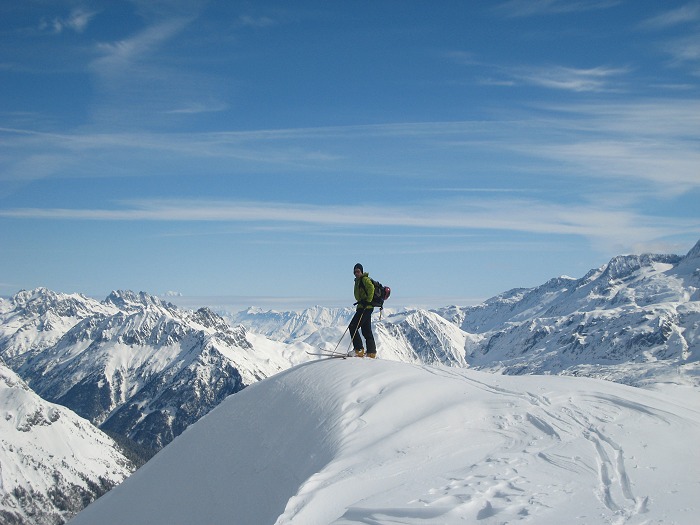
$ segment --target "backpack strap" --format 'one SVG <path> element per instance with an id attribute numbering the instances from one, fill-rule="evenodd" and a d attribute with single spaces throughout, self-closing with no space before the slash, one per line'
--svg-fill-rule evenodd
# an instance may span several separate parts
<path id="1" fill-rule="evenodd" d="M 359 286 L 360 285 L 364 291 L 365 294 L 367 294 L 366 288 L 364 284 L 364 274 L 361 278 L 360 276 Z"/>
<path id="2" fill-rule="evenodd" d="M 364 286 L 364 281 L 365 275 L 363 275 L 360 279 L 359 284 L 362 288 L 365 294 L 366 296 L 367 294 L 367 290 L 365 284 Z M 373 307 L 373 297 L 370 297 L 369 300 L 368 305 L 372 307 Z M 356 304 L 360 303 L 359 302 L 359 300 L 358 303 L 354 303 Z"/>

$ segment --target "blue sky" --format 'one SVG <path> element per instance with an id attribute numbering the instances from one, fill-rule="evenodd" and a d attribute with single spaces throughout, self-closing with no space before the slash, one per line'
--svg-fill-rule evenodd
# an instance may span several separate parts
<path id="1" fill-rule="evenodd" d="M 700 2 L 643 0 L 347 1 L 24 1 L 0 5 L 0 296 L 39 286 L 103 297 L 114 289 L 144 290 L 155 295 L 174 290 L 195 301 L 215 297 L 262 305 L 352 304 L 352 266 L 359 261 L 371 275 L 392 286 L 394 305 L 472 304 L 514 287 L 532 287 L 560 274 L 578 277 L 621 253 L 686 253 L 700 237 Z"/>

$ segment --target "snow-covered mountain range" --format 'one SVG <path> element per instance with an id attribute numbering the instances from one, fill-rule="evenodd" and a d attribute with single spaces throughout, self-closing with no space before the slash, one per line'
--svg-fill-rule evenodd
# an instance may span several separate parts
<path id="1" fill-rule="evenodd" d="M 666 381 L 700 384 L 700 242 L 685 256 L 663 255 L 621 256 L 577 279 L 565 277 L 557 278 L 535 288 L 512 290 L 474 307 L 441 309 L 437 312 L 474 336 L 467 349 L 466 359 L 470 367 L 509 374 L 564 374 L 598 377 L 639 386 Z"/>
<path id="2" fill-rule="evenodd" d="M 0 358 L 42 398 L 69 408 L 125 443 L 124 438 L 154 450 L 162 448 L 228 397 L 257 382 L 296 365 L 318 358 L 306 353 L 320 350 L 344 352 L 350 347 L 346 328 L 353 309 L 313 307 L 302 312 L 273 312 L 252 308 L 242 312 L 214 312 L 207 308 L 188 311 L 143 292 L 117 291 L 101 302 L 78 294 L 64 294 L 42 289 L 20 292 L 8 300 L 0 299 Z M 620 256 L 579 279 L 560 277 L 534 288 L 512 290 L 476 306 L 452 306 L 433 311 L 384 309 L 381 321 L 376 313 L 374 327 L 380 358 L 418 365 L 443 365 L 456 368 L 470 368 L 505 374 L 555 374 L 597 377 L 638 386 L 656 387 L 661 383 L 700 386 L 700 241 L 686 256 L 666 255 Z M 0 485 L 0 503 L 7 493 Z"/>
<path id="3" fill-rule="evenodd" d="M 209 309 L 202 308 L 194 312 L 185 311 L 144 293 L 114 292 L 101 303 L 79 295 L 63 295 L 42 288 L 29 292 L 20 292 L 10 300 L 0 325 L 0 356 L 27 381 L 34 391 L 47 400 L 67 406 L 103 429 L 123 435 L 142 445 L 158 450 L 229 395 L 259 380 L 290 366 L 284 354 L 264 348 L 254 349 L 242 326 L 232 327 Z"/>
<path id="4" fill-rule="evenodd" d="M 700 385 L 700 242 L 686 255 L 638 255 L 620 256 L 580 278 L 560 277 L 534 288 L 511 290 L 475 306 L 450 306 L 433 311 L 413 310 L 392 313 L 385 310 L 383 321 L 375 323 L 375 333 L 381 358 L 419 363 L 463 366 L 506 374 L 560 374 L 596 377 L 639 386 L 666 381 Z M 231 322 L 243 324 L 249 330 L 286 343 L 302 341 L 318 347 L 335 348 L 352 314 L 352 310 L 310 309 L 299 313 L 264 311 L 254 308 L 228 316 Z"/>

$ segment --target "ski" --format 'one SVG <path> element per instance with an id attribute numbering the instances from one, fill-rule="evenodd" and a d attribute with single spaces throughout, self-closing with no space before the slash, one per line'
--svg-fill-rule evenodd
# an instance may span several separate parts
<path id="1" fill-rule="evenodd" d="M 324 352 L 320 352 L 316 353 L 312 352 L 305 352 L 309 355 L 316 356 L 320 356 L 330 358 L 340 358 L 345 359 L 349 357 L 351 357 L 347 354 L 343 354 Z"/>

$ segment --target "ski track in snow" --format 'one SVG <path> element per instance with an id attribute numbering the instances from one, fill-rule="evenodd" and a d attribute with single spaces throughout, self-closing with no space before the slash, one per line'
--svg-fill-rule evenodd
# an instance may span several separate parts
<path id="1" fill-rule="evenodd" d="M 173 525 L 197 522 L 303 525 L 431 525 L 464 523 L 561 525 L 690 525 L 696 522 L 699 482 L 697 444 L 700 440 L 700 402 L 695 390 L 672 390 L 669 395 L 592 379 L 552 376 L 499 376 L 470 370 L 407 364 L 380 360 L 332 359 L 302 364 L 252 386 L 230 398 L 180 436 L 128 480 L 79 514 L 71 525 L 139 525 Z"/>
<path id="2" fill-rule="evenodd" d="M 480 461 L 452 471 L 445 484 L 431 488 L 404 507 L 376 508 L 351 505 L 342 517 L 332 523 L 336 524 L 363 523 L 371 524 L 406 523 L 451 523 L 455 521 L 483 521 L 493 517 L 494 523 L 523 520 L 551 507 L 553 501 L 579 497 L 582 489 L 556 483 L 560 476 L 552 476 L 553 483 L 532 487 L 533 483 L 522 471 L 564 471 L 591 479 L 596 498 L 610 511 L 611 519 L 603 523 L 646 523 L 642 515 L 648 510 L 649 495 L 636 496 L 631 483 L 624 449 L 609 433 L 608 427 L 619 413 L 611 412 L 615 407 L 629 408 L 640 417 L 651 417 L 668 426 L 668 416 L 640 404 L 600 394 L 580 399 L 570 397 L 554 401 L 544 394 L 511 390 L 466 377 L 463 372 L 442 368 L 420 367 L 432 374 L 458 381 L 504 400 L 513 411 L 498 411 L 496 426 L 505 442 L 496 450 L 485 454 Z M 295 503 L 293 498 L 287 510 L 293 512 L 277 520 L 278 524 L 295 522 L 295 511 L 303 517 L 305 505 L 313 506 L 313 497 L 335 498 L 354 484 L 363 483 L 373 469 L 363 472 L 360 467 L 332 466 L 313 477 L 302 488 Z M 343 406 L 345 432 L 352 434 L 360 433 L 367 424 L 366 417 L 373 409 L 371 401 L 382 394 L 370 380 L 364 388 L 361 379 L 352 383 L 353 398 Z M 403 454 L 425 453 L 428 464 L 442 464 L 430 449 L 422 450 L 395 450 L 392 468 L 385 468 L 381 475 L 400 476 L 406 472 L 401 466 Z M 590 444 L 588 457 L 564 453 L 569 448 L 580 448 L 583 440 Z M 452 416 L 453 406 L 448 406 L 433 414 L 438 419 L 440 411 Z M 592 405 L 592 410 L 576 409 L 581 402 Z M 369 499 L 385 499 L 391 495 L 379 493 Z M 422 413 L 418 419 L 424 424 L 429 417 Z M 452 458 L 457 465 L 460 455 L 457 451 Z M 318 496 L 325 491 L 332 491 L 333 495 Z M 378 442 L 392 439 L 386 434 Z M 412 461 L 406 468 L 416 468 Z"/>
<path id="3" fill-rule="evenodd" d="M 597 489 L 598 497 L 612 513 L 620 515 L 623 523 L 632 517 L 645 511 L 648 497 L 637 498 L 633 493 L 628 474 L 622 447 L 590 421 L 590 417 L 582 411 L 574 409 L 576 403 L 571 403 L 570 407 L 559 408 L 555 411 L 548 408 L 552 406 L 551 401 L 545 396 L 529 393 L 522 395 L 499 388 L 490 387 L 481 383 L 485 389 L 501 394 L 517 396 L 531 405 L 531 411 L 527 412 L 526 419 L 529 423 L 542 433 L 543 437 L 561 442 L 560 434 L 555 427 L 566 430 L 562 434 L 569 436 L 581 435 L 591 443 L 596 453 L 597 471 L 599 480 Z M 547 452 L 548 446 L 533 455 L 555 466 L 575 473 L 578 469 L 575 464 L 577 458 L 569 458 Z M 632 403 L 626 403 L 627 408 L 640 410 L 647 414 L 652 415 L 647 409 Z M 608 419 L 603 416 L 598 416 L 603 420 Z M 527 445 L 520 441 L 517 445 Z M 494 507 L 488 502 L 489 509 Z M 663 417 L 654 415 L 665 421 Z"/>

